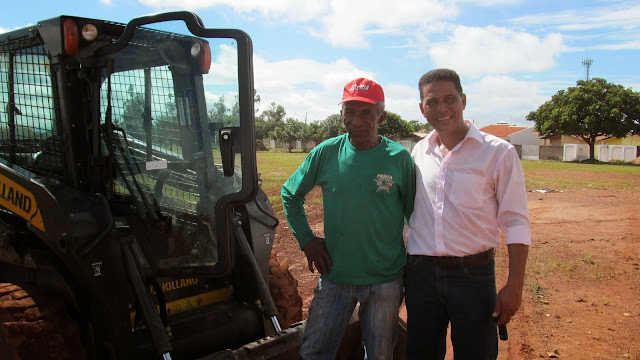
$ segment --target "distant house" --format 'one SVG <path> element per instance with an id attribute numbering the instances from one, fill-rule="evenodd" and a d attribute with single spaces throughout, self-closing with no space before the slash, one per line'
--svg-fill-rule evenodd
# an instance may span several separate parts
<path id="1" fill-rule="evenodd" d="M 421 140 L 425 138 L 430 132 L 428 131 L 423 130 L 419 130 L 410 134 L 408 137 L 401 139 L 400 138 L 397 142 L 404 146 L 409 152 L 411 152 L 416 144 Z"/>
<path id="2" fill-rule="evenodd" d="M 534 130 L 534 127 L 529 127 L 522 130 L 518 131 L 510 135 L 509 136 L 509 140 L 511 144 L 516 145 L 539 145 L 541 146 L 546 144 L 542 138 L 541 140 L 539 133 Z"/>
<path id="3" fill-rule="evenodd" d="M 625 145 L 640 146 L 640 135 L 630 135 L 623 138 L 608 137 L 604 137 L 601 139 L 597 139 L 596 142 L 597 145 Z"/>
<path id="4" fill-rule="evenodd" d="M 544 142 L 544 145 L 549 146 L 563 146 L 566 144 L 587 144 L 584 140 L 578 137 L 567 135 L 553 135 L 549 136 L 544 136 L 541 138 Z"/>
<path id="5" fill-rule="evenodd" d="M 413 132 L 410 136 L 409 138 L 415 140 L 416 142 L 421 140 L 427 136 L 429 135 L 430 131 L 424 130 L 418 130 L 420 131 Z"/>
<path id="6" fill-rule="evenodd" d="M 493 135 L 507 141 L 511 142 L 510 135 L 523 131 L 533 127 L 518 126 L 509 124 L 505 122 L 498 122 L 498 123 L 480 128 L 479 130 L 486 133 Z M 527 138 L 526 141 L 531 141 L 531 139 L 528 139 L 526 133 L 522 134 L 522 139 Z M 540 138 L 537 135 L 534 136 L 538 139 Z M 534 145 L 538 145 L 537 141 Z"/>
<path id="7" fill-rule="evenodd" d="M 640 146 L 640 136 L 636 135 L 630 135 L 623 138 L 610 137 L 606 136 L 600 136 L 596 137 L 595 145 L 627 145 Z M 554 135 L 550 136 L 541 137 L 544 141 L 544 145 L 556 145 L 563 146 L 566 144 L 588 144 L 581 138 L 576 136 L 564 135 Z"/>

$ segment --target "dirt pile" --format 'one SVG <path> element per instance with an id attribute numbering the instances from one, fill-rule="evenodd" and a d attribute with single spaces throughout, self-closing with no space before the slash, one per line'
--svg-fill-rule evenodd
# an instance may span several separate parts
<path id="1" fill-rule="evenodd" d="M 285 261 L 279 261 L 272 251 L 269 268 L 269 283 L 272 296 L 279 313 L 277 317 L 283 329 L 290 327 L 291 324 L 302 320 L 302 299 L 298 292 L 298 281 L 293 277 L 289 271 L 289 264 Z"/>

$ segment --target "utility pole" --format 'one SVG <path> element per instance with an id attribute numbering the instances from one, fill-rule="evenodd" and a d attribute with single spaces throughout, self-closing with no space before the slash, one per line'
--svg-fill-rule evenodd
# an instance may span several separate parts
<path id="1" fill-rule="evenodd" d="M 583 59 L 582 62 L 583 66 L 585 66 L 586 70 L 586 79 L 588 82 L 589 78 L 589 71 L 590 67 L 592 64 L 593 63 L 593 59 L 589 58 L 585 58 L 587 59 Z"/>

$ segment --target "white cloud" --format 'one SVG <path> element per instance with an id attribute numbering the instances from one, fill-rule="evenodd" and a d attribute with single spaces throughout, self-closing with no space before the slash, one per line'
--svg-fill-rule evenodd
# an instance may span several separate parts
<path id="1" fill-rule="evenodd" d="M 455 4 L 444 0 L 423 0 L 418 7 L 413 2 L 399 1 L 392 5 L 386 0 L 353 0 L 349 1 L 337 0 L 266 0 L 183 0 L 177 3 L 173 0 L 138 0 L 143 4 L 155 9 L 165 11 L 175 9 L 197 10 L 220 6 L 225 6 L 244 16 L 255 20 L 259 17 L 261 21 L 277 21 L 303 24 L 312 35 L 322 39 L 333 46 L 352 48 L 365 48 L 369 46 L 368 37 L 374 34 L 405 34 L 408 26 L 424 24 L 427 20 L 431 23 L 444 19 L 451 19 L 458 15 L 458 9 Z"/>
<path id="2" fill-rule="evenodd" d="M 528 33 L 518 32 L 502 27 L 490 26 L 485 28 L 458 26 L 449 39 L 434 44 L 429 51 L 433 61 L 439 67 L 449 67 L 455 70 L 462 76 L 478 77 L 484 74 L 505 74 L 517 71 L 531 71 L 535 72 L 550 69 L 555 65 L 555 59 L 559 53 L 565 49 L 561 34 L 551 34 L 542 39 Z"/>
<path id="3" fill-rule="evenodd" d="M 523 0 L 460 0 L 457 2 L 462 3 L 471 3 L 483 6 L 508 5 L 511 5 L 518 4 L 523 2 Z"/>
<path id="4" fill-rule="evenodd" d="M 419 93 L 417 87 L 417 79 L 416 81 L 416 86 L 410 86 L 399 84 L 388 84 L 384 86 L 386 105 L 387 110 L 391 111 L 398 114 L 406 121 L 417 120 L 421 122 L 426 122 L 419 109 Z"/>
<path id="5" fill-rule="evenodd" d="M 221 44 L 217 45 L 212 43 L 211 45 L 217 48 L 211 48 L 213 58 L 209 74 L 205 75 L 203 80 L 206 85 L 234 84 L 238 84 L 238 74 L 237 57 L 238 57 L 236 48 L 227 44 Z"/>
<path id="6" fill-rule="evenodd" d="M 478 81 L 467 84 L 463 81 L 463 88 L 467 96 L 467 104 L 464 118 L 473 120 L 478 127 L 489 125 L 500 121 L 504 121 L 522 126 L 533 125 L 524 118 L 528 113 L 537 109 L 541 104 L 550 99 L 545 93 L 548 85 L 543 83 L 528 81 L 520 81 L 507 76 L 485 76 Z"/>
<path id="7" fill-rule="evenodd" d="M 261 97 L 260 111 L 264 110 L 273 102 L 283 106 L 287 112 L 287 117 L 292 117 L 300 121 L 309 121 L 324 120 L 329 115 L 339 113 L 340 108 L 338 104 L 341 99 L 344 85 L 351 80 L 360 77 L 376 80 L 376 74 L 364 70 L 357 67 L 347 59 L 339 59 L 330 63 L 323 63 L 308 59 L 294 59 L 274 62 L 270 62 L 261 57 L 254 55 L 255 88 Z M 387 109 L 400 115 L 403 119 L 423 121 L 418 105 L 419 97 L 417 86 L 413 87 L 401 84 L 387 83 L 381 83 L 384 89 Z"/>
<path id="8" fill-rule="evenodd" d="M 511 21 L 516 24 L 541 25 L 552 25 L 564 30 L 583 30 L 607 28 L 638 28 L 638 22 L 637 20 L 640 16 L 640 5 L 636 4 L 627 6 L 623 5 L 613 5 L 609 7 L 602 7 L 587 9 L 578 9 L 552 13 L 542 13 L 517 17 Z"/>
<path id="9" fill-rule="evenodd" d="M 327 16 L 322 19 L 322 28 L 312 33 L 333 45 L 351 48 L 365 48 L 369 46 L 366 35 L 374 34 L 406 34 L 405 27 L 422 24 L 427 21 L 431 22 L 454 17 L 459 13 L 457 7 L 447 1 L 431 0 L 422 1 L 418 7 L 412 2 L 397 1 L 390 6 L 388 0 L 353 0 L 349 1 L 333 0 L 331 4 L 331 8 Z"/>
<path id="10" fill-rule="evenodd" d="M 632 41 L 622 42 L 613 44 L 607 43 L 594 46 L 589 46 L 588 49 L 599 50 L 640 50 L 640 39 Z"/>
<path id="11" fill-rule="evenodd" d="M 260 15 L 263 20 L 282 20 L 288 22 L 303 22 L 315 18 L 323 13 L 328 7 L 327 0 L 306 0 L 302 2 L 297 0 L 271 0 L 267 1 L 261 0 L 184 0 L 177 2 L 173 0 L 139 0 L 139 2 L 152 8 L 163 10 L 180 9 L 193 10 L 197 10 L 209 8 L 217 6 L 225 6 L 237 12 L 246 16 Z"/>
<path id="12" fill-rule="evenodd" d="M 342 96 L 342 89 L 347 82 L 358 77 L 365 77 L 375 80 L 375 74 L 358 68 L 346 59 L 339 59 L 330 63 L 322 63 L 314 60 L 301 58 L 272 62 L 254 54 L 254 63 L 255 89 L 261 97 L 260 110 L 264 110 L 273 102 L 283 106 L 287 112 L 287 116 L 304 122 L 305 116 L 309 121 L 318 120 L 323 120 L 329 115 L 340 112 L 338 104 Z"/>
<path id="13" fill-rule="evenodd" d="M 517 17 L 512 19 L 512 23 L 518 25 L 539 26 L 551 28 L 555 31 L 560 31 L 571 34 L 581 34 L 576 37 L 566 37 L 571 39 L 587 41 L 590 48 L 607 49 L 612 50 L 637 49 L 640 41 L 640 24 L 638 20 L 640 16 L 640 5 L 630 2 L 621 4 L 614 4 L 604 7 L 599 7 L 569 10 L 555 13 L 542 13 Z"/>
<path id="14" fill-rule="evenodd" d="M 3 33 L 10 31 L 10 29 L 2 27 L 0 27 L 0 34 Z"/>
<path id="15" fill-rule="evenodd" d="M 110 6 L 114 3 L 113 2 L 112 0 L 99 0 L 99 2 L 105 5 Z"/>

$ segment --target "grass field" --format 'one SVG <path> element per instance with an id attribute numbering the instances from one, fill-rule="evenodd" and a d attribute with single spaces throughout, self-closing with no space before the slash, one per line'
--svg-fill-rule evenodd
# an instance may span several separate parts
<path id="1" fill-rule="evenodd" d="M 603 163 L 595 164 L 557 161 L 547 160 L 543 161 L 523 160 L 522 164 L 525 172 L 527 187 L 529 191 L 540 189 L 564 190 L 577 190 L 585 188 L 605 188 L 628 189 L 635 187 L 640 176 L 640 166 L 616 163 Z M 285 152 L 266 151 L 257 153 L 258 170 L 261 174 L 263 188 L 269 197 L 275 211 L 279 216 L 282 212 L 282 207 L 280 195 L 280 188 L 290 175 L 296 170 L 306 157 L 308 153 L 296 152 L 289 153 Z M 620 176 L 612 177 L 612 173 Z"/>
<path id="2" fill-rule="evenodd" d="M 532 246 L 529 253 L 523 298 L 523 303 L 509 326 L 509 341 L 499 343 L 501 360 L 529 360 L 553 357 L 565 359 L 640 359 L 640 347 L 636 338 L 640 328 L 639 252 L 640 176 L 640 165 L 579 163 L 555 161 L 522 161 L 527 184 L 532 236 Z M 280 187 L 305 159 L 306 153 L 271 152 L 258 152 L 258 168 L 262 175 L 263 187 L 269 196 L 278 217 L 283 220 Z M 307 262 L 287 225 L 283 224 L 277 231 L 274 246 L 280 259 L 286 261 L 299 284 L 299 292 L 303 298 L 304 312 L 308 309 L 318 277 L 307 271 Z M 312 202 L 322 202 L 317 191 L 309 196 L 307 212 L 313 215 L 313 227 L 321 229 L 321 208 Z M 496 272 L 499 276 L 498 287 L 506 283 L 507 251 L 502 245 L 497 253 Z M 546 189 L 559 191 L 538 193 L 534 190 Z"/>
<path id="3" fill-rule="evenodd" d="M 527 190 L 541 189 L 546 188 L 558 190 L 576 190 L 584 188 L 604 188 L 627 189 L 635 187 L 640 176 L 640 166 L 623 163 L 585 163 L 554 161 L 549 160 L 541 161 L 524 160 L 522 163 L 525 173 L 527 185 Z M 613 177 L 610 175 L 619 175 Z"/>

